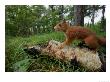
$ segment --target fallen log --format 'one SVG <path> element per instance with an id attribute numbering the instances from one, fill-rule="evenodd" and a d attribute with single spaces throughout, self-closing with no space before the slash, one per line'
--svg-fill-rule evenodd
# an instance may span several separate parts
<path id="1" fill-rule="evenodd" d="M 50 41 L 49 41 L 48 45 L 44 47 L 36 46 L 28 46 L 25 50 L 25 51 L 29 51 L 30 49 L 30 52 L 38 54 L 42 53 L 46 53 L 43 55 L 47 55 L 52 56 L 58 59 L 60 59 L 64 61 L 68 61 L 72 62 L 70 61 L 75 61 L 77 62 L 86 69 L 90 71 L 97 71 L 101 69 L 102 65 L 101 60 L 100 62 L 99 54 L 96 52 L 90 50 L 86 48 L 81 48 L 77 47 L 73 48 L 74 47 L 66 46 L 65 48 L 61 49 L 58 48 L 58 45 L 62 44 L 61 43 L 57 41 L 53 40 L 52 40 Z"/>

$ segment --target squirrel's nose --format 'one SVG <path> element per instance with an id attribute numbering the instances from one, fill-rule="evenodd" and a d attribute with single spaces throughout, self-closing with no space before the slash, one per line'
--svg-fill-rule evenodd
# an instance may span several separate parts
<path id="1" fill-rule="evenodd" d="M 56 29 L 56 26 L 53 28 Z"/>
<path id="2" fill-rule="evenodd" d="M 54 28 L 56 31 L 56 26 Z"/>

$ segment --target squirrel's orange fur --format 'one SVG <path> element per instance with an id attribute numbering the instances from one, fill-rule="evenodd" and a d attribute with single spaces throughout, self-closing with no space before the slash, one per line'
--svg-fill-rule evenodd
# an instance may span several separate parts
<path id="1" fill-rule="evenodd" d="M 106 43 L 106 39 L 101 37 L 102 38 L 97 37 L 95 33 L 89 29 L 84 27 L 78 26 L 69 26 L 69 22 L 68 24 L 65 20 L 57 24 L 54 28 L 55 30 L 59 31 L 63 31 L 64 32 L 66 36 L 66 40 L 58 47 L 61 48 L 62 48 L 66 46 L 66 45 L 70 45 L 71 44 L 73 40 L 77 39 L 82 40 L 84 41 L 86 45 L 95 50 L 96 49 L 101 45 L 105 45 Z"/>

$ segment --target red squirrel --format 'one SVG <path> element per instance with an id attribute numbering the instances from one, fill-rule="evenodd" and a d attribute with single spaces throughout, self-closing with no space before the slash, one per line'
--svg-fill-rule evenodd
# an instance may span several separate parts
<path id="1" fill-rule="evenodd" d="M 85 42 L 85 43 L 88 47 L 94 49 L 95 51 L 98 47 L 99 49 L 99 46 L 104 45 L 106 45 L 106 39 L 104 37 L 100 37 L 96 36 L 96 33 L 91 30 L 88 28 L 87 28 L 80 26 L 70 26 L 69 23 L 64 20 L 63 21 L 57 24 L 54 28 L 56 31 L 61 31 L 65 33 L 66 38 L 64 42 L 62 43 L 60 43 L 62 44 L 57 47 L 61 49 L 63 48 L 67 45 L 70 45 L 71 44 L 73 40 L 77 39 Z"/>

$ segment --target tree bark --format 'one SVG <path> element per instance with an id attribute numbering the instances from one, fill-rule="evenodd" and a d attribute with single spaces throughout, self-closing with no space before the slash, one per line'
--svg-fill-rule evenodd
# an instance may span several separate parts
<path id="1" fill-rule="evenodd" d="M 95 5 L 93 5 L 92 16 L 91 20 L 92 24 L 93 25 L 94 25 L 94 21 L 95 15 Z"/>
<path id="2" fill-rule="evenodd" d="M 105 32 L 106 28 L 106 24 L 105 21 L 106 23 L 104 15 L 105 13 L 105 5 L 103 5 L 102 8 L 102 17 L 101 21 L 102 27 L 104 30 Z"/>
<path id="3" fill-rule="evenodd" d="M 75 5 L 74 8 L 74 25 L 80 26 L 84 26 L 84 5 Z"/>

